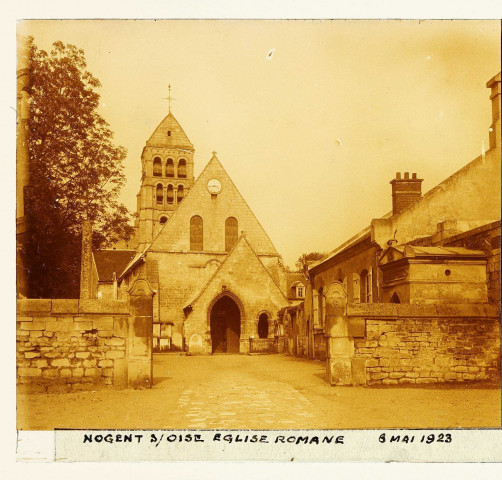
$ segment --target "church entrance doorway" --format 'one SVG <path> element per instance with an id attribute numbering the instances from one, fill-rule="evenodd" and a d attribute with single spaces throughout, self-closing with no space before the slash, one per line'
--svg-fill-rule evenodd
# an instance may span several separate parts
<path id="1" fill-rule="evenodd" d="M 212 353 L 239 353 L 240 341 L 240 311 L 236 302 L 230 297 L 225 295 L 217 301 L 212 308 L 210 314 L 210 326 L 212 345 Z"/>

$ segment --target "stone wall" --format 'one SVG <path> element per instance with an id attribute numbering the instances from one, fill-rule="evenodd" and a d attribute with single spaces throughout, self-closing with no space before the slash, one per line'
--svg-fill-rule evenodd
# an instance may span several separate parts
<path id="1" fill-rule="evenodd" d="M 354 339 L 354 349 L 352 363 L 353 375 L 359 378 L 365 377 L 367 385 L 383 384 L 387 385 L 479 381 L 483 380 L 500 381 L 500 322 L 495 305 L 438 305 L 434 306 L 398 305 L 348 305 L 347 307 L 348 334 Z"/>
<path id="2" fill-rule="evenodd" d="M 250 345 L 249 350 L 250 353 L 278 353 L 278 338 L 249 338 Z"/>
<path id="3" fill-rule="evenodd" d="M 128 346 L 130 315 L 128 302 L 89 300 L 24 299 L 17 301 L 16 332 L 17 336 L 17 373 L 18 389 L 19 393 L 65 392 L 96 388 L 102 386 L 124 387 L 128 385 L 127 350 Z"/>

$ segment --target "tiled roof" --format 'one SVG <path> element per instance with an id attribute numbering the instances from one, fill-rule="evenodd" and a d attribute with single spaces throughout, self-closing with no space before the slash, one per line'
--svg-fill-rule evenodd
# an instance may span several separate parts
<path id="1" fill-rule="evenodd" d="M 115 272 L 117 277 L 121 274 L 130 261 L 134 256 L 136 252 L 133 250 L 98 250 L 93 252 L 95 262 L 98 274 L 99 281 L 113 281 L 113 273 Z"/>

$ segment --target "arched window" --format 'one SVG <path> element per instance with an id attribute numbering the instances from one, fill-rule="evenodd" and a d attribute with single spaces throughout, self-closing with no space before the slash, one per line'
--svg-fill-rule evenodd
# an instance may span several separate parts
<path id="1" fill-rule="evenodd" d="M 163 225 L 167 222 L 167 218 L 166 216 L 162 216 L 159 221 L 161 225 Z"/>
<path id="2" fill-rule="evenodd" d="M 199 216 L 193 216 L 190 221 L 190 251 L 203 251 L 203 219 Z"/>
<path id="3" fill-rule="evenodd" d="M 168 185 L 167 190 L 167 203 L 169 204 L 173 204 L 174 200 L 174 189 L 172 185 Z"/>
<path id="4" fill-rule="evenodd" d="M 184 197 L 184 189 L 183 185 L 179 185 L 177 191 L 177 203 L 180 204 Z"/>
<path id="5" fill-rule="evenodd" d="M 259 338 L 268 338 L 269 325 L 268 316 L 266 313 L 262 313 L 259 317 L 258 326 L 258 334 Z"/>
<path id="6" fill-rule="evenodd" d="M 187 177 L 186 164 L 186 160 L 182 159 L 180 159 L 178 165 L 178 178 L 185 178 Z"/>
<path id="7" fill-rule="evenodd" d="M 153 161 L 153 175 L 156 176 L 162 176 L 162 165 L 161 160 L 159 157 L 155 157 Z"/>
<path id="8" fill-rule="evenodd" d="M 169 158 L 166 163 L 166 176 L 169 177 L 174 177 L 174 164 L 173 159 Z"/>
<path id="9" fill-rule="evenodd" d="M 161 184 L 157 184 L 156 191 L 156 200 L 157 204 L 162 204 L 163 202 L 163 185 Z"/>
<path id="10" fill-rule="evenodd" d="M 238 237 L 238 223 L 237 219 L 233 217 L 226 218 L 225 227 L 225 251 L 230 251 L 233 247 L 237 241 Z"/>

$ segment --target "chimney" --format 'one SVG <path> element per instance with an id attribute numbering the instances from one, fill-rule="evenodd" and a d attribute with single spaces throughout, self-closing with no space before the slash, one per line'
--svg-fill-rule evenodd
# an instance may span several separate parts
<path id="1" fill-rule="evenodd" d="M 501 137 L 501 125 L 500 121 L 501 105 L 501 96 L 500 98 L 501 90 L 501 74 L 500 72 L 489 80 L 486 85 L 491 91 L 490 98 L 492 102 L 492 124 L 489 131 L 489 141 L 490 149 L 500 147 Z"/>
<path id="2" fill-rule="evenodd" d="M 417 173 L 412 173 L 411 179 L 408 171 L 404 173 L 404 178 L 401 177 L 401 172 L 396 172 L 396 178 L 391 181 L 392 189 L 393 211 L 393 215 L 399 214 L 413 205 L 421 199 L 421 184 L 424 179 L 417 179 Z"/>
<path id="3" fill-rule="evenodd" d="M 80 299 L 83 300 L 92 298 L 91 283 L 92 259 L 92 222 L 88 220 L 83 222 L 82 229 L 82 241 L 81 264 L 80 294 Z"/>

